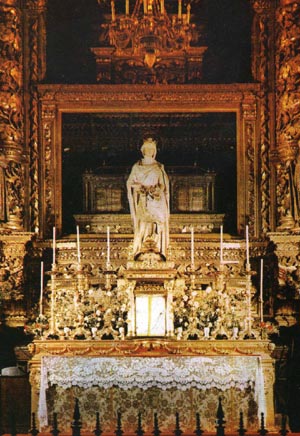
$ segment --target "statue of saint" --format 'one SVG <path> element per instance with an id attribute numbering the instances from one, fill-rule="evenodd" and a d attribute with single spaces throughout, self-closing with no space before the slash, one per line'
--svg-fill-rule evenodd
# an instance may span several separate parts
<path id="1" fill-rule="evenodd" d="M 142 253 L 152 251 L 160 254 L 163 259 L 166 259 L 166 255 L 169 239 L 169 181 L 163 165 L 155 160 L 157 151 L 156 146 L 156 142 L 151 138 L 147 138 L 143 143 L 141 150 L 143 158 L 133 165 L 131 172 L 127 181 L 127 188 L 129 204 L 134 227 L 134 241 L 133 248 L 135 260 Z"/>

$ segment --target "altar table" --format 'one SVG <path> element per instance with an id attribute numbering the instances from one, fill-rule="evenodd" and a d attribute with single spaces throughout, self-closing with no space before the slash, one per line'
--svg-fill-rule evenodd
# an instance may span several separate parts
<path id="1" fill-rule="evenodd" d="M 37 401 L 34 405 L 41 429 L 49 429 L 53 412 L 57 412 L 60 430 L 66 431 L 70 428 L 75 397 L 79 398 L 80 409 L 82 416 L 83 428 L 90 431 L 95 428 L 95 413 L 100 410 L 102 427 L 106 433 L 116 429 L 116 413 L 121 410 L 123 430 L 130 432 L 136 429 L 138 412 L 142 412 L 144 430 L 153 431 L 153 413 L 157 412 L 161 430 L 169 431 L 175 428 L 174 415 L 178 411 L 181 421 L 181 428 L 185 431 L 193 431 L 195 427 L 195 413 L 200 412 L 202 427 L 207 431 L 214 430 L 218 398 L 222 397 L 227 430 L 237 430 L 240 409 L 244 413 L 245 425 L 250 430 L 257 430 L 258 418 L 263 411 L 267 423 L 273 427 L 274 421 L 274 411 L 266 385 L 266 354 L 262 352 L 262 344 L 249 354 L 250 340 L 248 344 L 248 354 L 242 341 L 225 341 L 230 350 L 222 349 L 219 341 L 215 341 L 214 348 L 203 341 L 163 341 L 155 340 L 153 344 L 159 345 L 159 353 L 150 345 L 152 341 L 133 341 L 126 345 L 120 341 L 105 341 L 106 345 L 100 348 L 94 344 L 87 348 L 79 344 L 79 350 L 75 346 L 75 341 L 70 342 L 63 352 L 62 344 L 58 352 L 45 344 L 39 344 L 40 383 Z M 198 355 L 196 343 L 202 343 L 202 355 Z M 106 342 L 112 342 L 110 351 Z M 148 352 L 143 347 L 149 348 Z"/>

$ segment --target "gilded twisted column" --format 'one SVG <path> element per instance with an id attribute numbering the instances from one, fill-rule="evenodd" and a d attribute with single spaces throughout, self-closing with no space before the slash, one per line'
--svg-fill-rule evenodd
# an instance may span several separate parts
<path id="1" fill-rule="evenodd" d="M 270 0 L 252 0 L 252 6 L 254 11 L 254 15 L 252 33 L 252 71 L 253 79 L 261 83 L 260 104 L 260 123 L 259 127 L 260 133 L 260 148 L 259 152 L 260 160 L 260 186 L 261 195 L 260 199 L 261 219 L 261 232 L 266 233 L 271 229 L 271 183 L 270 179 L 271 175 L 270 164 L 270 150 L 272 138 L 272 117 L 274 113 L 274 102 L 272 96 L 272 91 L 274 88 L 274 65 L 273 56 L 274 52 L 273 48 L 274 36 L 274 2 Z"/>
<path id="2" fill-rule="evenodd" d="M 23 133 L 23 98 L 22 53 L 21 12 L 18 6 L 18 0 L 0 0 L 0 14 L 1 18 L 0 25 L 0 227 L 18 230 L 23 230 L 24 206 L 24 173 L 23 144 L 24 140 Z"/>
<path id="3" fill-rule="evenodd" d="M 40 227 L 39 220 L 39 181 L 38 177 L 39 171 L 39 142 L 38 133 L 39 129 L 38 112 L 38 97 L 36 87 L 39 82 L 44 78 L 46 67 L 46 26 L 45 22 L 46 8 L 46 0 L 26 0 L 24 11 L 24 37 L 25 43 L 24 62 L 25 68 L 24 81 L 24 85 L 28 98 L 26 101 L 26 143 L 28 144 L 29 166 L 29 176 L 28 193 L 29 211 L 27 224 L 30 230 L 34 231 Z"/>
<path id="4" fill-rule="evenodd" d="M 277 168 L 277 200 L 279 220 L 279 230 L 284 230 L 291 229 L 299 231 L 300 223 L 299 207 L 300 199 L 300 158 L 299 154 L 300 136 L 300 83 L 299 76 L 300 54 L 300 0 L 281 0 L 276 12 L 276 26 L 277 30 L 276 41 L 276 103 L 277 107 L 276 128 L 276 136 L 279 161 Z"/>

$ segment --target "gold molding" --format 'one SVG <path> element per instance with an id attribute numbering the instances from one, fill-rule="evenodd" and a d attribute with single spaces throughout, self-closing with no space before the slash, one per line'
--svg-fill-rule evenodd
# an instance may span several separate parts
<path id="1" fill-rule="evenodd" d="M 78 340 L 67 341 L 65 340 L 36 340 L 28 346 L 29 350 L 33 355 L 31 362 L 33 364 L 40 361 L 41 357 L 48 355 L 53 355 L 70 357 L 75 356 L 103 356 L 141 356 L 139 357 L 180 355 L 181 356 L 195 356 L 199 355 L 210 356 L 223 356 L 228 355 L 235 356 L 244 355 L 259 356 L 265 359 L 271 359 L 270 355 L 274 348 L 273 344 L 266 340 L 229 340 L 223 341 L 211 340 L 213 341 L 199 340 L 195 341 L 187 340 L 153 339 L 135 339 L 123 341 L 107 340 L 108 341 Z"/>

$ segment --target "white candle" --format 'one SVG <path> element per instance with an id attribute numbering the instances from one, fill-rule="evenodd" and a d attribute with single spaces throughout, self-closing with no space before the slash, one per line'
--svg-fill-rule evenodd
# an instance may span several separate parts
<path id="1" fill-rule="evenodd" d="M 41 265 L 41 269 L 40 286 L 40 315 L 42 315 L 43 311 L 43 284 L 44 268 L 44 264 L 42 260 Z"/>
<path id="2" fill-rule="evenodd" d="M 263 259 L 261 259 L 260 268 L 260 321 L 263 322 Z"/>
<path id="3" fill-rule="evenodd" d="M 223 225 L 221 225 L 220 228 L 220 262 L 222 265 L 223 261 Z"/>
<path id="4" fill-rule="evenodd" d="M 55 266 L 56 260 L 56 229 L 57 228 L 53 227 L 53 262 L 52 262 L 54 267 Z"/>
<path id="5" fill-rule="evenodd" d="M 112 0 L 111 3 L 111 10 L 112 22 L 114 22 L 116 18 L 115 13 L 115 5 L 114 0 Z"/>
<path id="6" fill-rule="evenodd" d="M 189 3 L 187 6 L 187 24 L 191 23 L 190 22 L 191 9 L 191 5 Z"/>
<path id="7" fill-rule="evenodd" d="M 107 226 L 107 265 L 109 268 L 110 264 L 110 228 L 111 227 Z"/>
<path id="8" fill-rule="evenodd" d="M 164 12 L 164 0 L 161 0 L 160 3 L 161 13 L 163 16 Z"/>
<path id="9" fill-rule="evenodd" d="M 77 238 L 77 256 L 78 262 L 80 265 L 81 260 L 80 245 L 80 240 L 79 227 L 77 224 L 76 228 Z"/>
<path id="10" fill-rule="evenodd" d="M 249 254 L 249 232 L 248 225 L 246 225 L 246 263 L 248 267 L 250 265 Z"/>
<path id="11" fill-rule="evenodd" d="M 182 17 L 182 0 L 178 0 L 178 19 L 181 19 Z"/>
<path id="12" fill-rule="evenodd" d="M 194 269 L 194 229 L 195 228 L 191 227 L 191 267 L 193 271 Z"/>
<path id="13" fill-rule="evenodd" d="M 126 15 L 129 15 L 129 0 L 126 0 L 125 7 L 125 11 Z"/>

